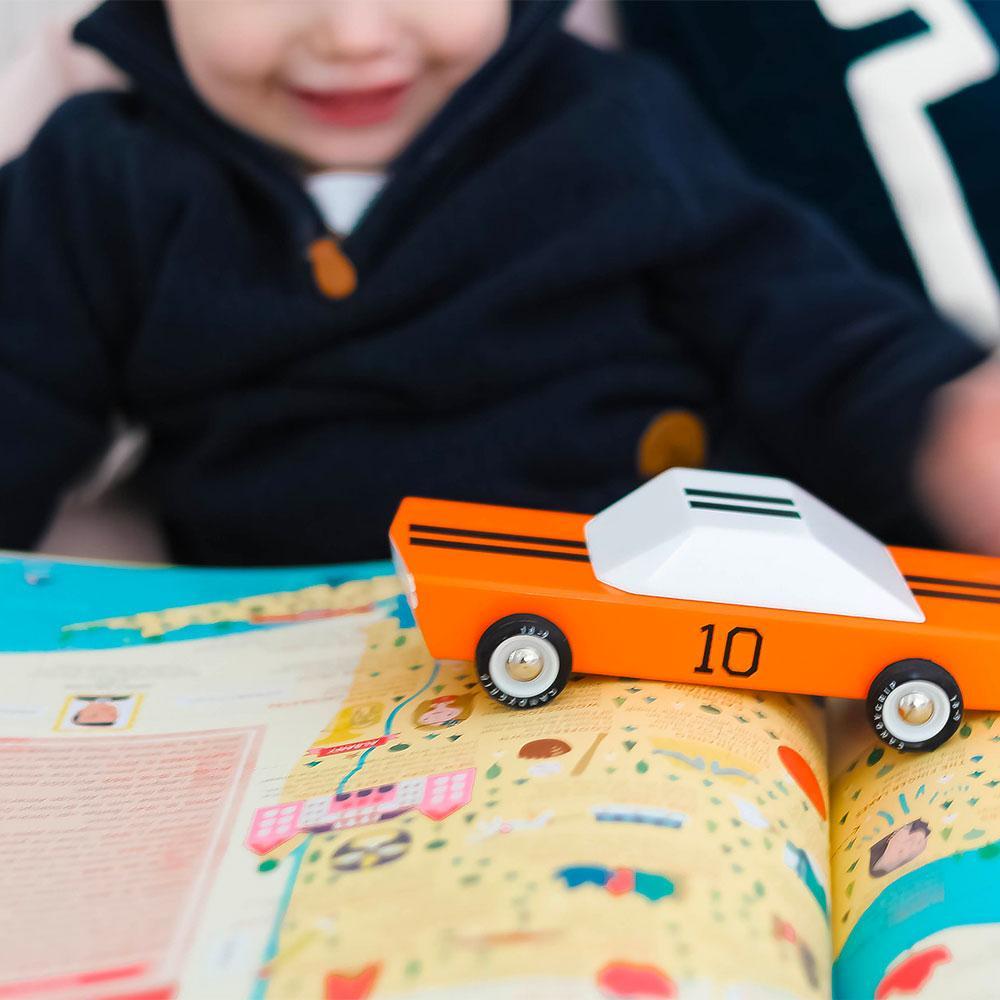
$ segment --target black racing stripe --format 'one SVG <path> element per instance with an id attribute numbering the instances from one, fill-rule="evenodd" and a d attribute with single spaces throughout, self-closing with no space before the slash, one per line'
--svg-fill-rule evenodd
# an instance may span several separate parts
<path id="1" fill-rule="evenodd" d="M 762 496 L 758 495 L 736 493 L 703 489 L 685 488 L 684 493 L 689 496 L 699 496 L 733 500 L 755 501 L 760 502 L 794 506 L 794 500 L 787 498 Z"/>
<path id="2" fill-rule="evenodd" d="M 495 532 L 481 531 L 441 526 L 434 526 L 418 524 L 409 524 L 410 531 L 415 532 L 454 536 L 530 543 L 573 548 L 586 549 L 586 543 L 582 541 Z"/>
<path id="3" fill-rule="evenodd" d="M 905 578 L 908 582 L 913 583 L 924 584 L 947 587 L 993 590 L 1000 591 L 1000 584 L 971 581 L 965 581 L 928 577 L 907 575 Z"/>
<path id="4" fill-rule="evenodd" d="M 765 515 L 797 519 L 801 519 L 801 515 L 795 511 L 779 509 L 762 508 L 697 501 L 691 500 L 689 504 L 690 508 Z"/>
<path id="5" fill-rule="evenodd" d="M 490 545 L 430 538 L 410 537 L 410 544 L 414 546 L 423 546 L 521 556 L 528 556 L 578 562 L 589 562 L 589 558 L 586 554 L 523 548 L 508 546 Z"/>
<path id="6" fill-rule="evenodd" d="M 1000 604 L 1000 597 L 996 597 L 978 594 L 966 594 L 954 592 L 917 589 L 911 589 L 912 594 L 916 596 L 927 597 L 932 597 L 983 603 Z"/>

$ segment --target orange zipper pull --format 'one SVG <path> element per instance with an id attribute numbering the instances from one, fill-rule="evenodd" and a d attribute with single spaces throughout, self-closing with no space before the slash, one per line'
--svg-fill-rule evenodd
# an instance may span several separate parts
<path id="1" fill-rule="evenodd" d="M 339 300 L 349 297 L 357 288 L 357 273 L 353 264 L 332 236 L 327 235 L 316 239 L 307 247 L 307 255 L 311 264 L 314 280 L 319 290 L 328 298 Z"/>

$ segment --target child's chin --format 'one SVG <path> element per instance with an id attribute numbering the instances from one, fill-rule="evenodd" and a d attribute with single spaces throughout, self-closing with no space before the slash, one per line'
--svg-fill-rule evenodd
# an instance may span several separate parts
<path id="1" fill-rule="evenodd" d="M 282 145 L 312 170 L 338 169 L 371 172 L 383 170 L 404 148 L 411 136 L 380 126 L 362 130 L 367 134 L 361 135 L 362 129 L 329 128 L 325 130 L 326 134 L 317 136 L 313 129 L 308 136 L 300 136 Z"/>

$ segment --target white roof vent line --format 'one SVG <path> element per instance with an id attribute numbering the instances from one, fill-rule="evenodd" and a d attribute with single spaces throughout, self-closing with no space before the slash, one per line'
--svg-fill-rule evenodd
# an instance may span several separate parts
<path id="1" fill-rule="evenodd" d="M 585 532 L 595 576 L 605 584 L 633 594 L 900 621 L 924 621 L 924 616 L 885 545 L 795 484 L 780 478 L 675 468 L 652 479 L 588 521 Z"/>

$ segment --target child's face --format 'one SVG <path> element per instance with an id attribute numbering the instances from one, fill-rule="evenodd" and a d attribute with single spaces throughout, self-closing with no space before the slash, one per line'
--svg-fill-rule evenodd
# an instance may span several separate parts
<path id="1" fill-rule="evenodd" d="M 908 824 L 899 830 L 890 837 L 885 850 L 882 856 L 875 866 L 875 870 L 887 874 L 893 871 L 915 859 L 926 847 L 928 836 L 922 829 Z"/>
<path id="2" fill-rule="evenodd" d="M 204 102 L 228 122 L 294 155 L 309 168 L 380 169 L 396 156 L 464 81 L 483 65 L 502 43 L 509 23 L 508 0 L 166 0 L 176 48 L 189 79 Z"/>
<path id="3" fill-rule="evenodd" d="M 78 725 L 110 725 L 117 721 L 118 715 L 118 710 L 114 702 L 95 700 L 82 707 L 76 714 L 73 721 Z"/>
<path id="4" fill-rule="evenodd" d="M 456 719 L 461 713 L 460 709 L 452 705 L 441 704 L 427 710 L 419 719 L 419 723 L 425 725 L 440 725 Z"/>

